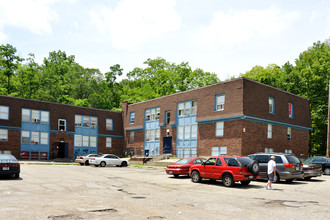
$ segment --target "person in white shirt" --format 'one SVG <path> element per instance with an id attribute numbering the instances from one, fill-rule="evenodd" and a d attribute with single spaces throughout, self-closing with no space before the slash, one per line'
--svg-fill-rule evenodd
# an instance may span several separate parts
<path id="1" fill-rule="evenodd" d="M 268 189 L 273 190 L 272 186 L 272 182 L 274 182 L 274 180 L 276 177 L 276 167 L 275 156 L 271 156 L 271 158 L 269 162 L 268 163 L 268 172 L 267 170 L 268 176 L 268 181 L 265 187 L 267 188 L 265 189 Z"/>

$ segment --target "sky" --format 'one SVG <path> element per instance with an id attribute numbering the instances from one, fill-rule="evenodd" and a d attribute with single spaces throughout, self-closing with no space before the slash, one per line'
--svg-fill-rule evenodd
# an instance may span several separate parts
<path id="1" fill-rule="evenodd" d="M 293 64 L 301 52 L 306 50 L 318 41 L 322 42 L 330 38 L 330 0 L 230 0 L 99 0 L 95 1 L 85 0 L 0 0 L 0 44 L 10 44 L 17 49 L 17 55 L 23 58 L 28 58 L 28 53 L 33 53 L 37 63 L 42 64 L 44 58 L 48 57 L 50 52 L 60 50 L 75 56 L 75 61 L 85 68 L 97 68 L 103 73 L 110 71 L 109 67 L 118 64 L 123 68 L 125 74 L 137 67 L 146 68 L 144 62 L 148 59 L 164 58 L 171 63 L 179 64 L 183 62 L 188 62 L 192 69 L 200 68 L 205 71 L 217 74 L 220 80 L 225 80 L 231 77 L 237 77 L 257 65 L 265 67 L 271 64 L 282 65 L 288 61 Z"/>

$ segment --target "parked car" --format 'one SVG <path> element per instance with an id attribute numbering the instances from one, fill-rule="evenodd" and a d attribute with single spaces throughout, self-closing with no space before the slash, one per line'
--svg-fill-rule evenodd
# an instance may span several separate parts
<path id="1" fill-rule="evenodd" d="M 179 175 L 188 175 L 190 167 L 195 164 L 200 164 L 206 161 L 206 159 L 197 157 L 188 157 L 186 158 L 180 159 L 180 160 L 173 164 L 167 166 L 166 171 L 166 173 L 170 175 L 174 175 L 174 177 L 179 177 Z"/>
<path id="2" fill-rule="evenodd" d="M 309 180 L 313 177 L 317 177 L 321 176 L 323 172 L 322 171 L 322 166 L 319 164 L 314 164 L 307 162 L 309 161 L 305 161 L 307 160 L 303 161 L 303 168 L 304 174 L 303 179 L 305 180 Z"/>
<path id="3" fill-rule="evenodd" d="M 19 178 L 20 172 L 20 165 L 18 161 L 13 155 L 7 154 L 0 154 L 0 174 L 1 176 L 5 175 L 10 176 L 14 176 L 15 178 Z"/>
<path id="4" fill-rule="evenodd" d="M 111 154 L 105 154 L 103 155 L 99 155 L 96 157 L 91 157 L 89 160 L 89 164 L 98 167 L 98 166 L 102 167 L 109 166 L 127 166 L 129 165 L 129 161 L 126 159 L 119 158 L 118 156 Z"/>
<path id="5" fill-rule="evenodd" d="M 271 156 L 275 156 L 276 168 L 276 182 L 279 182 L 281 180 L 287 180 L 285 181 L 289 183 L 291 182 L 295 179 L 300 179 L 304 177 L 304 173 L 302 164 L 300 160 L 294 155 L 293 154 L 277 153 L 255 153 L 248 156 L 252 159 L 255 160 L 259 163 L 260 167 L 260 179 L 268 179 L 267 169 L 268 163 L 270 159 Z"/>
<path id="6" fill-rule="evenodd" d="M 244 185 L 248 185 L 251 181 L 259 178 L 259 164 L 255 161 L 247 157 L 231 156 L 213 156 L 201 164 L 191 166 L 189 171 L 189 175 L 190 175 L 193 183 L 201 182 L 202 178 L 214 180 L 221 180 L 226 187 L 233 186 L 235 182 L 240 181 Z"/>
<path id="7" fill-rule="evenodd" d="M 89 159 L 92 157 L 96 157 L 100 155 L 96 154 L 86 154 L 88 155 L 81 156 L 77 156 L 75 160 L 75 162 L 80 164 L 81 166 L 85 165 L 88 166 L 89 164 Z"/>
<path id="8" fill-rule="evenodd" d="M 307 162 L 314 164 L 320 164 L 322 166 L 322 170 L 325 175 L 330 175 L 330 158 L 322 156 L 318 156 L 314 157 L 310 157 L 305 160 Z"/>

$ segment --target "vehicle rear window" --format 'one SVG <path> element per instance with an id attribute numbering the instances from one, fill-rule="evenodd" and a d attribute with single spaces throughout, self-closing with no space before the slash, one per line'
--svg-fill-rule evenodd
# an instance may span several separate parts
<path id="1" fill-rule="evenodd" d="M 292 155 L 287 155 L 286 157 L 288 160 L 290 164 L 295 164 L 300 163 L 300 160 L 296 157 Z"/>
<path id="2" fill-rule="evenodd" d="M 242 166 L 246 166 L 250 164 L 253 160 L 249 159 L 251 158 L 245 157 L 238 157 L 237 159 L 241 164 Z"/>
<path id="3" fill-rule="evenodd" d="M 190 159 L 182 159 L 178 161 L 177 160 L 176 164 L 186 164 L 190 161 L 192 160 Z"/>
<path id="4" fill-rule="evenodd" d="M 278 163 L 283 163 L 283 161 L 281 157 L 282 156 L 275 156 L 275 162 Z"/>

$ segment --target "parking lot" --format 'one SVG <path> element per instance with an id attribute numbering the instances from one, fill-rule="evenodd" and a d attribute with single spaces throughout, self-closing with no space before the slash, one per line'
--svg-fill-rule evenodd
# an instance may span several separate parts
<path id="1" fill-rule="evenodd" d="M 21 165 L 21 175 L 19 179 L 7 178 L 0 177 L 0 187 L 1 191 L 0 202 L 0 219 L 132 219 L 223 219 L 227 218 L 234 219 L 329 219 L 330 213 L 330 176 L 324 176 L 307 181 L 295 181 L 291 184 L 282 183 L 274 184 L 274 191 L 264 189 L 265 181 L 256 181 L 247 186 L 243 186 L 238 183 L 232 188 L 225 187 L 221 182 L 213 182 L 205 180 L 201 183 L 192 183 L 190 179 L 186 177 L 174 178 L 166 174 L 163 168 L 147 167 L 108 167 L 104 168 L 69 165 L 34 165 L 25 163 Z"/>

